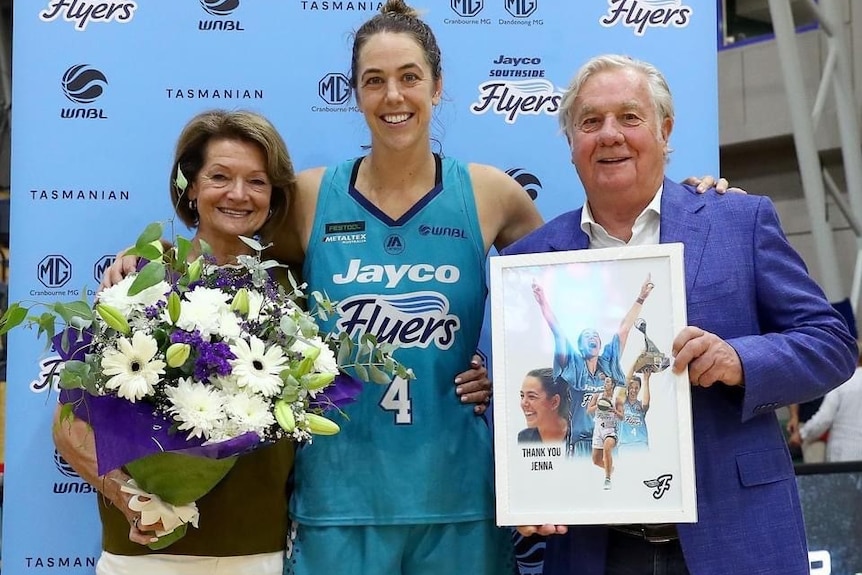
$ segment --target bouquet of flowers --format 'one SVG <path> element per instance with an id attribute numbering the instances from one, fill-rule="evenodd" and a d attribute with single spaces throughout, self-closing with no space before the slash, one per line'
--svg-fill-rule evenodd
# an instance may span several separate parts
<path id="1" fill-rule="evenodd" d="M 313 434 L 335 434 L 339 426 L 323 415 L 327 410 L 339 408 L 354 398 L 363 385 L 341 371 L 352 366 L 361 378 L 384 384 L 394 375 L 410 379 L 414 375 L 391 356 L 395 348 L 368 335 L 355 342 L 345 334 L 321 334 L 316 319 L 325 317 L 336 305 L 317 292 L 310 294 L 316 311 L 313 315 L 298 305 L 306 289 L 288 274 L 289 290 L 272 278 L 281 264 L 260 258 L 265 246 L 250 238 L 242 239 L 256 254 L 238 256 L 236 265 L 216 266 L 205 255 L 189 260 L 193 244 L 180 236 L 169 250 L 161 245 L 162 224 L 150 224 L 128 253 L 148 262 L 118 284 L 101 292 L 93 305 L 83 299 L 71 302 L 12 304 L 0 320 L 0 334 L 20 324 L 34 326 L 51 341 L 65 363 L 58 367 L 64 418 L 72 413 L 89 422 L 95 434 L 99 474 L 124 466 L 134 480 L 121 488 L 149 500 L 142 517 L 145 524 L 161 520 L 166 530 L 152 548 L 163 548 L 184 535 L 188 524 L 197 525 L 196 501 L 226 475 L 240 453 L 287 437 L 299 443 L 312 441 Z M 40 304 L 48 309 L 37 316 L 30 311 Z"/>

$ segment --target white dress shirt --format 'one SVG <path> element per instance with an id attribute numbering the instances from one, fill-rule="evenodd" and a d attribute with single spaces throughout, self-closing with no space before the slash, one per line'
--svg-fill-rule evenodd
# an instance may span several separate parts
<path id="1" fill-rule="evenodd" d="M 660 243 L 660 209 L 663 186 L 661 186 L 651 201 L 636 219 L 632 229 L 632 238 L 627 242 L 612 236 L 599 224 L 594 220 L 588 201 L 584 205 L 581 218 L 581 229 L 589 238 L 589 249 L 626 246 L 626 245 L 654 245 Z"/>

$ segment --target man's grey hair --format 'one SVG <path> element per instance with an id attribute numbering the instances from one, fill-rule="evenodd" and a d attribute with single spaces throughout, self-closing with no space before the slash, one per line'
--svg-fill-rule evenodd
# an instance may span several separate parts
<path id="1" fill-rule="evenodd" d="M 674 112 L 672 96 L 668 85 L 662 73 L 652 64 L 632 58 L 625 55 L 607 54 L 592 58 L 579 69 L 564 94 L 560 105 L 559 120 L 561 128 L 570 142 L 572 141 L 572 109 L 581 89 L 588 79 L 599 72 L 622 69 L 630 69 L 640 73 L 646 78 L 657 118 L 659 128 L 666 118 L 674 119 Z"/>

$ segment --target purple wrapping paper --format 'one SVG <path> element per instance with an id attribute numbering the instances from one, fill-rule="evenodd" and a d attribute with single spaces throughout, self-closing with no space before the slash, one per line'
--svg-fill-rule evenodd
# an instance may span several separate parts
<path id="1" fill-rule="evenodd" d="M 186 432 L 169 433 L 172 422 L 154 411 L 153 406 L 145 401 L 133 403 L 115 396 L 94 396 L 81 389 L 64 389 L 60 391 L 59 403 L 74 403 L 73 412 L 76 417 L 89 423 L 94 433 L 99 475 L 120 467 L 136 459 L 162 451 L 172 451 L 186 454 L 218 459 L 240 454 L 256 446 L 260 441 L 259 435 L 251 432 L 230 440 L 204 446 L 202 438 L 186 439 Z M 61 359 L 82 361 L 87 347 L 91 340 L 90 333 L 84 332 L 81 342 L 72 345 L 70 350 L 63 350 L 61 343 L 62 333 L 56 335 L 52 342 Z"/>
<path id="2" fill-rule="evenodd" d="M 346 405 L 353 402 L 362 390 L 363 382 L 343 372 L 339 372 L 332 384 L 326 387 L 324 393 L 317 394 L 317 398 L 310 400 L 309 405 L 311 409 L 319 409 L 326 410 L 330 408 L 336 408 L 340 409 Z"/>

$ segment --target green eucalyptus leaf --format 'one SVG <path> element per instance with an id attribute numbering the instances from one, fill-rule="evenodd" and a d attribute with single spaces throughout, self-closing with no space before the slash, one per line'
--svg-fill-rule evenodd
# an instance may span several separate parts
<path id="1" fill-rule="evenodd" d="M 16 302 L 10 305 L 0 320 L 0 335 L 4 334 L 21 324 L 27 317 L 29 309 L 21 306 Z"/>
<path id="2" fill-rule="evenodd" d="M 347 339 L 340 342 L 338 349 L 337 360 L 337 364 L 340 366 L 348 365 L 350 361 L 352 354 L 352 347 L 353 345 L 351 340 Z"/>
<path id="3" fill-rule="evenodd" d="M 265 248 L 261 244 L 254 239 L 240 235 L 238 236 L 241 241 L 257 252 L 262 252 Z"/>
<path id="4" fill-rule="evenodd" d="M 161 223 L 157 222 L 153 222 L 148 225 L 137 239 L 135 245 L 138 249 L 139 248 L 152 242 L 157 241 L 161 238 L 163 231 L 163 227 Z"/>
<path id="5" fill-rule="evenodd" d="M 79 318 L 83 319 L 85 323 L 90 321 L 94 318 L 93 311 L 88 302 L 80 300 L 65 302 L 57 302 L 50 308 L 63 319 L 66 324 L 82 323 L 80 322 L 75 322 L 75 318 Z"/>
<path id="6" fill-rule="evenodd" d="M 183 173 L 179 164 L 178 163 L 176 173 L 175 182 L 174 182 L 176 186 L 181 192 L 185 191 L 188 185 L 188 181 Z"/>
<path id="7" fill-rule="evenodd" d="M 129 249 L 124 252 L 124 255 L 140 257 L 153 262 L 161 260 L 163 254 L 161 250 L 152 244 L 144 244 L 142 245 L 136 246 Z"/>
<path id="8" fill-rule="evenodd" d="M 364 381 L 369 381 L 369 375 L 367 370 L 364 365 L 356 363 L 355 370 L 358 377 Z"/>
<path id="9" fill-rule="evenodd" d="M 74 409 L 74 403 L 66 403 L 61 405 L 61 408 L 58 417 L 58 422 L 62 424 L 67 422 L 71 423 L 75 420 Z"/>
<path id="10" fill-rule="evenodd" d="M 372 382 L 378 384 L 387 384 L 391 382 L 391 379 L 385 372 L 375 365 L 371 364 L 373 365 L 369 365 L 369 371 Z"/>
<path id="11" fill-rule="evenodd" d="M 63 369 L 59 373 L 59 379 L 60 387 L 67 389 L 81 389 L 86 387 L 85 382 L 92 378 L 90 366 L 84 362 L 73 360 L 69 360 L 65 362 Z"/>
<path id="12" fill-rule="evenodd" d="M 187 266 L 186 262 L 190 253 L 192 252 L 193 245 L 190 240 L 183 237 L 179 237 L 176 239 L 177 253 L 177 263 L 182 266 Z"/>
<path id="13" fill-rule="evenodd" d="M 204 255 L 212 255 L 212 247 L 204 240 L 199 238 L 198 241 L 200 246 L 201 252 Z"/>
<path id="14" fill-rule="evenodd" d="M 153 286 L 164 280 L 166 273 L 165 268 L 165 264 L 159 261 L 151 261 L 140 271 L 128 290 L 128 295 L 133 296 L 148 288 Z"/>
<path id="15" fill-rule="evenodd" d="M 37 321 L 38 327 L 38 334 L 46 333 L 48 340 L 52 340 L 56 332 L 56 316 L 48 311 L 39 316 Z"/>

